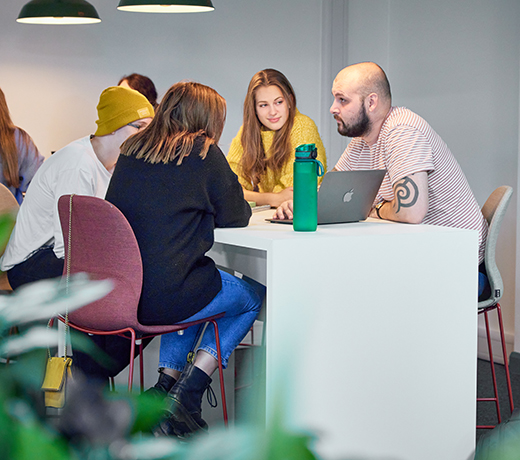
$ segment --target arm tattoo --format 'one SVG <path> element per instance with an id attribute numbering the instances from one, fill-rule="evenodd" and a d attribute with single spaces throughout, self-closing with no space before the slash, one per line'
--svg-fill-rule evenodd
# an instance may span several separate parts
<path id="1" fill-rule="evenodd" d="M 397 205 L 396 215 L 400 210 L 401 208 L 410 207 L 414 206 L 418 199 L 419 194 L 419 190 L 417 186 L 413 180 L 409 177 L 406 177 L 396 183 L 394 187 L 394 191 L 396 199 L 396 207 Z"/>

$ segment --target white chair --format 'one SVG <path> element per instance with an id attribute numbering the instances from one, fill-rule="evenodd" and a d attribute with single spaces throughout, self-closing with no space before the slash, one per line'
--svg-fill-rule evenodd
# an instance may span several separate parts
<path id="1" fill-rule="evenodd" d="M 501 418 L 498 395 L 494 362 L 490 335 L 488 313 L 493 310 L 497 311 L 505 370 L 507 387 L 511 412 L 514 408 L 510 377 L 508 365 L 501 308 L 498 302 L 502 296 L 504 287 L 502 278 L 496 263 L 496 245 L 502 221 L 514 190 L 509 186 L 500 186 L 489 197 L 482 208 L 482 212 L 488 223 L 489 227 L 485 250 L 485 255 L 484 262 L 486 269 L 491 291 L 490 298 L 478 302 L 478 314 L 484 314 L 490 362 L 494 389 L 494 398 L 477 398 L 477 401 L 494 401 L 496 406 L 498 423 L 501 423 Z M 494 425 L 477 425 L 477 428 L 494 428 Z"/>

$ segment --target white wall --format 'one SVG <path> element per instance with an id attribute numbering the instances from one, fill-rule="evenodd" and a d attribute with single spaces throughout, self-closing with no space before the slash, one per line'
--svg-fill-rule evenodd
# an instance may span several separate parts
<path id="1" fill-rule="evenodd" d="M 481 206 L 496 187 L 507 183 L 516 189 L 518 170 L 520 31 L 520 3 L 516 0 L 501 0 L 494 2 L 483 0 L 439 0 L 427 2 L 412 0 L 349 0 L 346 14 L 348 53 L 348 63 L 374 59 L 384 67 L 391 83 L 394 105 L 403 105 L 423 116 L 447 143 L 460 164 Z M 504 221 L 498 247 L 498 263 L 505 282 L 505 291 L 502 303 L 509 346 L 512 350 L 514 330 L 517 202 L 515 194 Z M 515 347 L 520 350 L 520 339 Z"/>
<path id="2" fill-rule="evenodd" d="M 76 26 L 44 26 L 19 24 L 14 21 L 26 0 L 11 0 L 2 2 L 0 18 L 0 86 L 6 94 L 14 122 L 27 130 L 45 155 L 75 139 L 95 131 L 96 107 L 99 95 L 104 88 L 117 83 L 122 75 L 134 72 L 143 73 L 153 79 L 161 95 L 178 80 L 191 79 L 212 86 L 226 98 L 228 103 L 228 121 L 221 141 L 224 152 L 241 125 L 243 99 L 250 79 L 257 71 L 271 66 L 285 73 L 294 86 L 300 110 L 318 122 L 320 102 L 321 1 L 317 0 L 215 0 L 216 11 L 202 14 L 140 14 L 116 11 L 117 0 L 91 0 L 102 19 L 101 24 Z"/>

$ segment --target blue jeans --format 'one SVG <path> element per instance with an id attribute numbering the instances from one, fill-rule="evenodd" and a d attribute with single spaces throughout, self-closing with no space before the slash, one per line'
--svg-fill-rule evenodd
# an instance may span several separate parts
<path id="1" fill-rule="evenodd" d="M 479 267 L 478 280 L 478 301 L 483 301 L 489 299 L 491 296 L 491 289 L 487 275 L 487 270 L 486 270 L 484 262 L 482 262 Z"/>
<path id="2" fill-rule="evenodd" d="M 265 294 L 265 287 L 251 279 L 241 279 L 220 270 L 222 281 L 222 287 L 220 291 L 210 303 L 197 313 L 183 322 L 189 322 L 224 312 L 225 316 L 217 320 L 219 331 L 223 368 L 227 367 L 229 356 L 249 331 L 259 313 Z M 199 326 L 193 326 L 185 330 L 183 334 L 173 333 L 162 335 L 161 340 L 159 363 L 159 367 L 168 368 L 182 371 L 187 361 L 187 355 L 195 346 L 201 329 L 204 325 Z M 197 350 L 204 350 L 217 359 L 216 347 L 213 324 L 209 324 Z"/>
<path id="3" fill-rule="evenodd" d="M 481 273 L 479 273 L 478 288 L 478 296 L 480 297 L 482 294 L 484 290 L 484 289 L 489 282 L 487 277 L 485 274 Z"/>

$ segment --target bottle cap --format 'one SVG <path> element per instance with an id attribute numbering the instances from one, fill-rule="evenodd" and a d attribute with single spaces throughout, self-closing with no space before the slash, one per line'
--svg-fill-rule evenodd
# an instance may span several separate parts
<path id="1" fill-rule="evenodd" d="M 316 159 L 317 157 L 317 149 L 315 144 L 303 144 L 299 146 L 298 146 L 295 151 L 295 158 L 298 159 Z"/>

